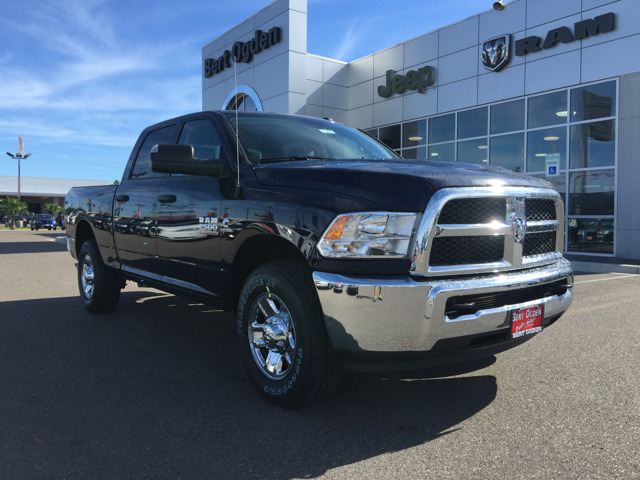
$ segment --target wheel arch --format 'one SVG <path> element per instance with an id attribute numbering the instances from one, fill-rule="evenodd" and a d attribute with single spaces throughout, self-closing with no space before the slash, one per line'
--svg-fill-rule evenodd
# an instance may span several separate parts
<path id="1" fill-rule="evenodd" d="M 309 276 L 309 281 L 312 281 L 311 272 L 311 268 L 308 261 L 299 249 L 289 241 L 281 237 L 270 235 L 255 235 L 245 241 L 235 254 L 232 264 L 232 298 L 231 307 L 234 308 L 239 298 L 240 292 L 245 281 L 252 271 L 260 266 L 269 262 L 286 260 L 299 262 L 308 270 Z"/>
<path id="2" fill-rule="evenodd" d="M 75 253 L 77 257 L 83 244 L 90 239 L 96 240 L 96 239 L 91 226 L 88 221 L 82 220 L 76 225 L 75 238 Z"/>

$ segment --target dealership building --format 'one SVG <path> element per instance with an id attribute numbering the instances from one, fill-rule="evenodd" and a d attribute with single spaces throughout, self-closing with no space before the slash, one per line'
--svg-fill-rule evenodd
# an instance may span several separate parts
<path id="1" fill-rule="evenodd" d="M 347 63 L 307 53 L 307 0 L 277 0 L 202 48 L 202 102 L 204 110 L 229 109 L 268 111 L 326 117 L 369 132 L 405 158 L 443 162 L 463 162 L 497 166 L 548 180 L 560 191 L 565 203 L 566 252 L 587 262 L 616 258 L 640 260 L 640 159 L 640 54 L 640 2 L 636 0 L 512 0 L 501 10 L 492 9 Z"/>

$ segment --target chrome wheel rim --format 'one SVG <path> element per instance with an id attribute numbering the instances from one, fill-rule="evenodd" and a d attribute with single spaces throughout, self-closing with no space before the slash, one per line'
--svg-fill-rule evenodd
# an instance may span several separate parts
<path id="1" fill-rule="evenodd" d="M 81 270 L 81 285 L 83 294 L 89 301 L 92 297 L 94 289 L 94 270 L 93 263 L 90 256 L 86 255 L 83 260 Z"/>
<path id="2" fill-rule="evenodd" d="M 259 295 L 253 303 L 250 317 L 253 321 L 248 327 L 248 340 L 253 357 L 261 372 L 270 379 L 279 380 L 287 376 L 293 367 L 296 355 L 296 335 L 294 322 L 286 305 L 277 295 L 268 291 Z"/>

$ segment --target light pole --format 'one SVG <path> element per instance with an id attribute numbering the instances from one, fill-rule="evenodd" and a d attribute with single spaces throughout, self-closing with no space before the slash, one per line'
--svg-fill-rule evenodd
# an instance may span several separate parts
<path id="1" fill-rule="evenodd" d="M 29 153 L 25 155 L 19 154 L 15 154 L 15 155 L 9 152 L 6 152 L 6 154 L 13 158 L 18 160 L 18 183 L 17 196 L 19 201 L 21 199 L 20 186 L 20 160 L 25 159 L 31 156 L 31 154 Z"/>

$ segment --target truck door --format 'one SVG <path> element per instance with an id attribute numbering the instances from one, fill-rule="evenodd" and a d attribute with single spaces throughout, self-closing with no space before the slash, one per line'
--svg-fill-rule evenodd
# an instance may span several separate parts
<path id="1" fill-rule="evenodd" d="M 129 173 L 128 178 L 124 178 L 117 190 L 114 202 L 114 220 L 113 225 L 115 244 L 124 270 L 153 278 L 158 276 L 158 267 L 156 238 L 158 199 L 158 192 L 163 179 L 168 175 L 152 172 L 150 166 L 150 152 L 153 145 L 175 143 L 178 126 L 174 124 L 157 129 L 148 133 L 141 146 Z"/>
<path id="2" fill-rule="evenodd" d="M 221 214 L 222 197 L 220 179 L 215 177 L 172 174 L 163 180 L 159 193 L 157 240 L 157 249 L 163 281 L 178 287 L 185 288 L 209 295 L 218 295 L 222 274 L 220 263 L 220 234 L 219 229 L 223 221 Z M 212 119 L 194 117 L 183 124 L 178 140 L 179 144 L 193 146 L 195 158 L 223 160 L 228 157 L 222 144 L 220 135 Z"/>

